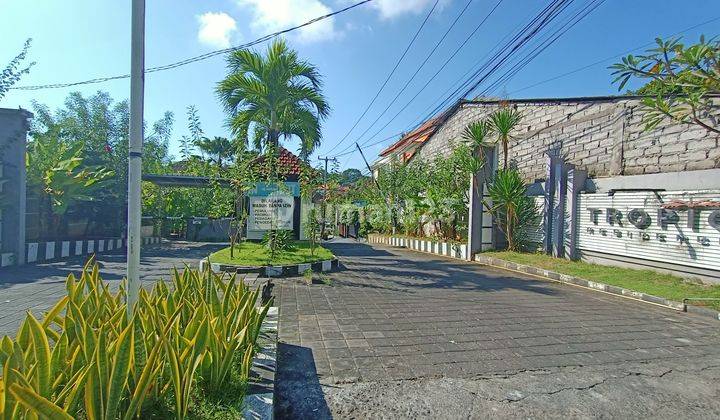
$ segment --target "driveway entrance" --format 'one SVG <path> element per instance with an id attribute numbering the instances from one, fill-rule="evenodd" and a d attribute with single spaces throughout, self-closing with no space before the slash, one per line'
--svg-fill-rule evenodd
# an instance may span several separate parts
<path id="1" fill-rule="evenodd" d="M 328 276 L 329 285 L 306 286 L 299 280 L 277 280 L 275 290 L 280 311 L 276 413 L 280 418 L 374 417 L 403 418 L 572 417 L 715 417 L 720 414 L 720 323 L 611 296 L 539 280 L 460 261 L 391 248 L 375 248 L 353 241 L 328 243 L 346 268 Z"/>

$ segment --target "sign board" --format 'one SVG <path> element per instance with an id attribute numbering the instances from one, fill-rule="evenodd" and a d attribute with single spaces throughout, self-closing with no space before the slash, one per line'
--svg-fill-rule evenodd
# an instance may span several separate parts
<path id="1" fill-rule="evenodd" d="M 617 192 L 613 195 L 599 194 L 580 194 L 578 214 L 580 222 L 578 245 L 579 249 L 622 256 L 633 259 L 656 261 L 720 271 L 720 191 L 659 192 L 643 191 L 639 192 Z"/>
<path id="2" fill-rule="evenodd" d="M 281 195 L 286 195 L 294 197 L 300 197 L 300 187 L 298 182 L 285 182 L 279 183 L 257 182 L 253 188 L 248 191 L 248 196 L 260 196 Z"/>
<path id="3" fill-rule="evenodd" d="M 273 195 L 269 196 L 249 196 L 249 207 L 248 230 L 257 231 L 262 231 L 274 229 L 287 230 L 293 230 L 294 198 L 288 195 Z"/>

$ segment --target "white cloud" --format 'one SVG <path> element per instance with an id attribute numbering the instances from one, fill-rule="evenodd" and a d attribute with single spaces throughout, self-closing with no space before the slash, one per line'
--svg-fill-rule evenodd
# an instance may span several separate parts
<path id="1" fill-rule="evenodd" d="M 378 10 L 382 18 L 387 19 L 396 17 L 403 14 L 412 13 L 417 14 L 432 7 L 434 0 L 376 0 L 370 3 L 370 5 Z M 451 1 L 449 0 L 439 0 L 438 9 L 441 9 Z"/>
<path id="2" fill-rule="evenodd" d="M 216 13 L 212 12 L 207 12 L 197 17 L 200 26 L 198 32 L 198 40 L 202 43 L 215 48 L 226 48 L 230 46 L 231 37 L 237 30 L 236 22 L 232 17 L 225 13 L 221 12 Z"/>
<path id="3" fill-rule="evenodd" d="M 238 5 L 252 8 L 253 18 L 251 25 L 255 31 L 263 33 L 272 32 L 298 25 L 317 17 L 333 11 L 320 0 L 237 0 Z M 298 41 L 311 42 L 333 39 L 339 34 L 336 30 L 334 18 L 328 18 L 300 29 L 297 36 Z"/>

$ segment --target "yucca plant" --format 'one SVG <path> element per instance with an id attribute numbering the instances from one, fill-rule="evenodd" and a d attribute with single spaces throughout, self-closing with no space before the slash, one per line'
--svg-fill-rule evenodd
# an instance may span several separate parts
<path id="1" fill-rule="evenodd" d="M 492 201 L 491 204 L 485 203 L 486 207 L 493 213 L 500 228 L 503 232 L 508 242 L 508 250 L 517 251 L 522 245 L 522 235 L 525 229 L 537 222 L 537 209 L 532 199 L 526 195 L 526 187 L 517 170 L 498 170 L 489 187 L 489 194 Z"/>
<path id="2" fill-rule="evenodd" d="M 491 128 L 497 135 L 497 139 L 503 150 L 503 170 L 508 170 L 508 146 L 511 136 L 511 132 L 515 129 L 522 119 L 522 113 L 516 109 L 508 106 L 504 106 L 491 114 L 489 118 L 489 123 Z"/>

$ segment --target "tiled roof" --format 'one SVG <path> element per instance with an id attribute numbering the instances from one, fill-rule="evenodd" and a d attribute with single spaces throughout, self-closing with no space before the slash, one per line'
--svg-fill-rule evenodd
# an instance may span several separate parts
<path id="1" fill-rule="evenodd" d="M 279 147 L 278 150 L 279 155 L 278 159 L 279 167 L 282 171 L 282 175 L 288 176 L 293 175 L 301 175 L 301 169 L 304 163 L 300 158 L 288 150 L 282 147 Z M 258 164 L 260 164 L 265 161 L 265 156 L 260 156 L 254 161 Z"/>
<path id="2" fill-rule="evenodd" d="M 436 117 L 425 122 L 417 128 L 401 137 L 397 142 L 385 149 L 378 154 L 381 156 L 385 156 L 402 148 L 405 146 L 413 144 L 422 144 L 432 135 L 443 121 L 441 117 Z"/>

